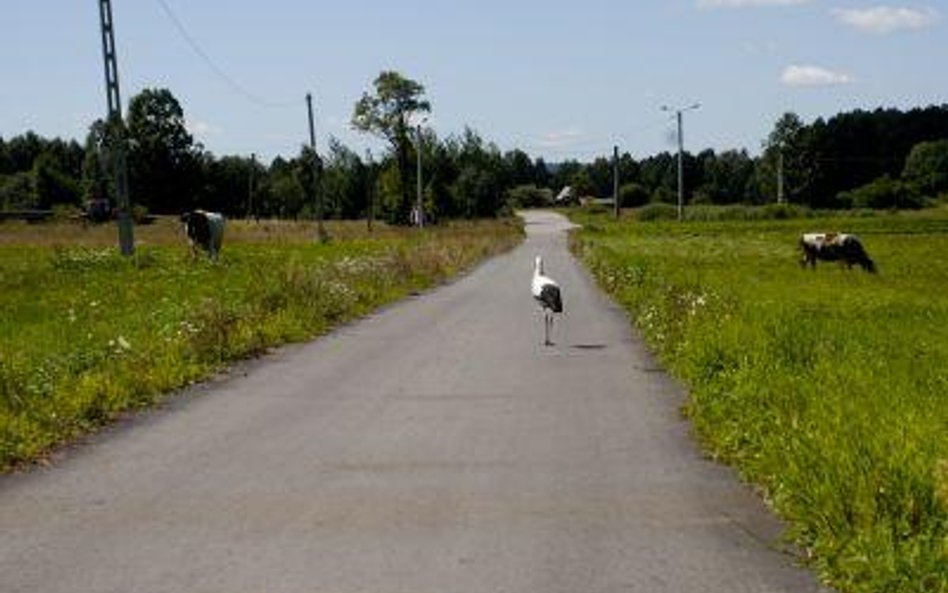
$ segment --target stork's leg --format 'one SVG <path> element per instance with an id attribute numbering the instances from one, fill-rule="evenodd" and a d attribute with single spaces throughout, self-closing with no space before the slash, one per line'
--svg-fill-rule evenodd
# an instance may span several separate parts
<path id="1" fill-rule="evenodd" d="M 549 312 L 545 311 L 544 313 L 545 345 L 549 346 L 553 344 L 550 340 L 550 332 L 552 325 L 552 318 Z"/>

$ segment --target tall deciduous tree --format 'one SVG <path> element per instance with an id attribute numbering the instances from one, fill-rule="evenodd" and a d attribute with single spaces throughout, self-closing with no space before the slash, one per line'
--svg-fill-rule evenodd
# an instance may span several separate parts
<path id="1" fill-rule="evenodd" d="M 179 211 L 194 206 L 196 186 L 199 176 L 199 148 L 186 128 L 183 108 L 168 89 L 146 89 L 131 99 L 127 119 L 129 150 L 130 179 L 134 200 L 154 211 L 166 213 Z"/>
<path id="2" fill-rule="evenodd" d="M 32 169 L 35 160 L 43 151 L 45 141 L 32 131 L 12 138 L 6 143 L 6 158 L 4 159 L 7 163 L 5 173 L 12 173 L 28 171 Z"/>
<path id="3" fill-rule="evenodd" d="M 777 122 L 764 144 L 764 150 L 758 172 L 758 180 L 761 192 L 765 195 L 777 197 L 778 191 L 778 179 L 782 169 L 784 197 L 789 201 L 797 201 L 809 192 L 815 173 L 814 155 L 808 143 L 807 129 L 798 115 L 792 112 L 786 112 Z"/>
<path id="4" fill-rule="evenodd" d="M 105 120 L 97 119 L 91 125 L 85 141 L 85 151 L 81 174 L 81 186 L 84 200 L 107 201 L 107 208 L 114 207 L 116 201 L 111 173 L 110 148 L 115 140 L 115 129 L 106 124 Z"/>
<path id="5" fill-rule="evenodd" d="M 702 190 L 709 201 L 714 204 L 743 203 L 754 202 L 756 197 L 753 186 L 755 164 L 746 151 L 729 150 L 718 154 L 711 153 L 702 162 L 704 183 Z"/>
<path id="6" fill-rule="evenodd" d="M 374 93 L 365 93 L 355 105 L 352 121 L 353 127 L 361 131 L 373 133 L 387 140 L 395 152 L 400 186 L 401 202 L 391 215 L 392 221 L 403 223 L 408 221 L 412 202 L 410 181 L 411 177 L 410 155 L 411 150 L 409 134 L 410 119 L 413 114 L 431 111 L 430 103 L 423 98 L 425 88 L 420 83 L 404 77 L 396 71 L 383 71 L 374 81 Z"/>
<path id="7" fill-rule="evenodd" d="M 948 139 L 931 142 L 922 142 L 913 147 L 906 160 L 902 176 L 906 181 L 912 184 L 920 191 L 934 195 L 938 193 L 948 191 Z"/>
<path id="8" fill-rule="evenodd" d="M 451 187 L 455 202 L 458 207 L 458 214 L 470 218 L 497 216 L 502 211 L 505 192 L 504 166 L 502 154 L 493 144 L 487 143 L 472 129 L 466 128 L 461 136 L 448 140 L 449 150 L 456 164 L 458 175 Z"/>
<path id="9" fill-rule="evenodd" d="M 541 157 L 536 159 L 534 166 L 534 180 L 537 186 L 542 187 L 549 187 L 551 182 L 552 176 L 544 159 Z"/>
<path id="10" fill-rule="evenodd" d="M 61 161 L 53 152 L 44 152 L 34 161 L 33 172 L 38 208 L 46 209 L 55 204 L 63 204 L 78 205 L 80 200 L 80 190 L 77 176 L 70 175 Z"/>
<path id="11" fill-rule="evenodd" d="M 536 185 L 537 181 L 535 175 L 534 166 L 528 154 L 519 149 L 515 149 L 504 154 L 504 163 L 507 170 L 508 180 L 512 186 Z"/>
<path id="12" fill-rule="evenodd" d="M 240 156 L 225 156 L 219 159 L 206 152 L 201 159 L 201 173 L 200 204 L 204 207 L 221 212 L 230 217 L 240 216 L 245 217 L 250 216 L 253 205 L 249 202 L 252 180 L 261 178 L 265 169 L 248 158 Z"/>
<path id="13" fill-rule="evenodd" d="M 297 219 L 302 212 L 306 201 L 306 191 L 304 183 L 309 182 L 311 188 L 312 162 L 312 154 L 301 150 L 301 156 L 290 161 L 279 157 L 272 162 L 268 174 L 265 194 L 268 200 L 261 204 L 263 214 L 276 217 Z"/>
<path id="14" fill-rule="evenodd" d="M 358 155 L 333 137 L 329 142 L 329 151 L 326 169 L 323 178 L 325 203 L 324 208 L 327 216 L 335 218 L 352 219 L 366 214 L 368 189 L 366 184 L 367 178 L 365 167 Z"/>

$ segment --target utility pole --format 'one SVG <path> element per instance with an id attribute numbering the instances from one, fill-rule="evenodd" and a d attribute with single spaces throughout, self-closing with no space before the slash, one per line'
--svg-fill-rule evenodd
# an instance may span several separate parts
<path id="1" fill-rule="evenodd" d="M 613 187 L 614 209 L 614 215 L 617 220 L 620 218 L 620 207 L 619 184 L 619 171 L 618 166 L 619 160 L 618 145 L 614 146 L 613 163 Z"/>
<path id="2" fill-rule="evenodd" d="M 422 173 L 421 152 L 422 148 L 421 143 L 421 124 L 416 125 L 416 148 L 417 174 L 416 201 L 417 223 L 420 229 L 424 227 L 424 219 L 422 193 Z"/>
<path id="3" fill-rule="evenodd" d="M 678 211 L 677 216 L 679 221 L 683 220 L 684 184 L 683 159 L 683 119 L 681 110 L 677 110 L 677 138 L 678 144 L 677 167 L 677 181 L 678 185 L 677 206 Z"/>
<path id="4" fill-rule="evenodd" d="M 256 153 L 251 153 L 251 166 L 249 175 L 248 190 L 248 218 L 253 218 L 255 219 L 253 207 L 254 187 L 254 180 L 256 164 Z"/>
<path id="5" fill-rule="evenodd" d="M 110 0 L 99 0 L 100 18 L 108 108 L 107 131 L 107 139 L 110 135 L 112 140 L 108 148 L 113 162 L 120 251 L 125 256 L 134 255 L 134 239 L 129 196 L 124 127 L 121 110 L 121 104 L 111 5 Z"/>
<path id="6" fill-rule="evenodd" d="M 322 197 L 319 185 L 319 158 L 316 149 L 314 121 L 311 94 L 307 93 L 306 98 L 308 110 L 308 114 L 310 141 L 310 145 L 313 155 L 313 190 L 315 194 L 317 225 L 317 232 L 320 242 L 326 242 L 328 238 L 323 225 Z"/>
<path id="7" fill-rule="evenodd" d="M 677 122 L 678 162 L 678 201 L 677 205 L 678 211 L 678 220 L 683 221 L 684 187 L 683 152 L 683 112 L 699 108 L 700 104 L 696 103 L 683 109 L 673 109 L 667 106 L 660 108 L 664 111 L 675 111 Z"/>

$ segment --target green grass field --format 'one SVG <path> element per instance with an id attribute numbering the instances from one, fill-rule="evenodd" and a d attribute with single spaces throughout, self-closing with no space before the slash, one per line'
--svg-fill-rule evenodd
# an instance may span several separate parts
<path id="1" fill-rule="evenodd" d="M 115 226 L 85 227 L 67 222 L 36 225 L 0 223 L 0 471 L 41 458 L 55 446 L 103 425 L 125 410 L 154 404 L 168 391 L 208 377 L 231 362 L 256 355 L 277 344 L 305 340 L 399 298 L 442 282 L 489 256 L 517 245 L 523 236 L 519 221 L 460 223 L 420 231 L 377 226 L 370 236 L 362 223 L 334 223 L 327 228 L 334 239 L 326 245 L 314 241 L 315 229 L 310 223 L 229 221 L 220 262 L 213 263 L 202 257 L 193 260 L 176 222 L 167 218 L 154 225 L 136 228 L 137 252 L 130 260 L 117 255 Z"/>
<path id="2" fill-rule="evenodd" d="M 788 523 L 791 537 L 825 581 L 846 592 L 948 592 L 948 209 L 854 218 L 737 222 L 613 222 L 608 216 L 577 213 L 574 218 L 586 226 L 572 238 L 573 247 L 608 292 L 624 307 L 652 349 L 690 391 L 686 412 L 710 454 L 736 466 Z M 823 262 L 815 271 L 801 269 L 795 240 L 801 231 L 848 231 L 858 234 L 881 270 L 877 276 Z"/>

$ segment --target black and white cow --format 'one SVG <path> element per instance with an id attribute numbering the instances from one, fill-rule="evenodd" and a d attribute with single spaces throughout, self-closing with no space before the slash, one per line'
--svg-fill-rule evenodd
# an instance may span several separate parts
<path id="1" fill-rule="evenodd" d="M 225 220 L 222 214 L 198 209 L 183 213 L 180 217 L 191 246 L 193 255 L 200 249 L 206 251 L 212 259 L 216 260 L 221 249 Z"/>
<path id="2" fill-rule="evenodd" d="M 842 233 L 805 233 L 800 237 L 799 244 L 802 253 L 801 266 L 815 268 L 817 260 L 836 261 L 846 265 L 850 268 L 854 265 L 859 265 L 866 271 L 872 273 L 877 271 L 874 263 L 867 253 L 859 239 L 854 235 Z"/>

